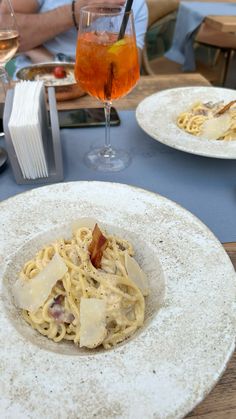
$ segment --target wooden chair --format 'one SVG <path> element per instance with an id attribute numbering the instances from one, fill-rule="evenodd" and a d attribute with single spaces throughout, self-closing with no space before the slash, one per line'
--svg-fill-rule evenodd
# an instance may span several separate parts
<path id="1" fill-rule="evenodd" d="M 236 43 L 236 36 L 233 34 L 224 34 L 214 33 L 206 28 L 206 25 L 203 24 L 200 29 L 196 39 L 196 45 L 204 45 L 210 47 L 216 48 L 216 57 L 211 64 L 197 61 L 196 66 L 196 72 L 201 74 L 213 84 L 224 84 L 226 79 L 229 64 L 232 53 L 235 49 Z M 174 1 L 162 0 L 147 0 L 147 3 L 149 11 L 149 16 L 148 31 L 150 31 L 153 27 L 175 19 L 177 10 L 179 5 L 179 0 Z M 149 60 L 147 52 L 147 46 L 144 47 L 142 59 L 143 71 L 145 75 L 160 74 L 178 74 L 182 73 L 182 66 L 164 57 L 164 56 Z M 221 54 L 225 56 L 225 60 L 219 59 Z M 224 38 L 224 42 L 222 45 L 219 41 Z"/>
<path id="2" fill-rule="evenodd" d="M 219 58 L 223 56 L 223 66 L 221 74 L 221 84 L 224 85 L 226 80 L 231 59 L 231 58 L 236 50 L 236 33 L 224 33 L 213 29 L 207 26 L 204 22 L 201 26 L 199 31 L 196 37 L 196 41 L 198 44 L 213 48 L 216 50 L 215 65 Z"/>
<path id="3" fill-rule="evenodd" d="M 149 19 L 148 26 L 149 28 L 154 24 L 173 12 L 175 12 L 178 8 L 180 0 L 146 0 L 149 12 Z"/>
<path id="4" fill-rule="evenodd" d="M 176 16 L 176 12 L 178 8 L 179 4 L 179 0 L 146 0 L 149 12 L 148 31 L 150 31 L 167 23 L 173 20 L 175 20 Z M 153 71 L 149 63 L 149 60 L 147 52 L 147 41 L 143 50 L 142 58 L 142 62 L 143 70 L 144 74 L 155 74 L 155 71 Z"/>

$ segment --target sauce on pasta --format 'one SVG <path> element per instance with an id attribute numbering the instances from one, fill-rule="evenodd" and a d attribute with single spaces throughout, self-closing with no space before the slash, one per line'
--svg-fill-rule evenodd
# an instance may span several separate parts
<path id="1" fill-rule="evenodd" d="M 123 341 L 134 333 L 144 323 L 145 303 L 144 296 L 148 294 L 145 274 L 133 257 L 134 251 L 130 242 L 112 235 L 102 232 L 106 239 L 107 243 L 106 247 L 103 251 L 100 266 L 96 268 L 91 262 L 90 251 L 94 229 L 86 227 L 79 227 L 74 230 L 71 239 L 59 239 L 44 247 L 30 260 L 23 267 L 15 291 L 15 295 L 20 285 L 22 294 L 26 283 L 30 286 L 34 283 L 40 283 L 42 279 L 46 281 L 47 274 L 45 270 L 52 272 L 54 260 L 55 258 L 58 266 L 59 257 L 62 266 L 57 274 L 57 279 L 51 289 L 45 300 L 29 306 L 21 302 L 18 295 L 18 306 L 22 308 L 28 307 L 21 312 L 27 323 L 43 335 L 56 342 L 67 340 L 79 345 L 94 348 L 101 345 L 105 348 L 110 348 Z M 28 294 L 32 295 L 34 291 L 30 289 Z M 53 275 L 50 273 L 50 281 Z"/>

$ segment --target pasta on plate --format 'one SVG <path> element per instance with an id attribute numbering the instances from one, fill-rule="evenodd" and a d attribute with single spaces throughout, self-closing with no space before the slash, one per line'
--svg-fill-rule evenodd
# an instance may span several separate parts
<path id="1" fill-rule="evenodd" d="M 134 251 L 131 243 L 114 235 L 110 235 L 103 231 L 94 220 L 81 219 L 76 223 L 71 239 L 59 239 L 41 249 L 35 256 L 24 265 L 19 278 L 14 285 L 13 293 L 16 305 L 22 309 L 23 316 L 27 323 L 43 335 L 57 342 L 64 340 L 72 341 L 82 347 L 94 348 L 100 345 L 107 349 L 112 347 L 129 337 L 144 323 L 145 305 L 144 296 L 148 295 L 147 277 L 133 257 Z"/>
<path id="2" fill-rule="evenodd" d="M 195 103 L 187 110 L 178 115 L 177 122 L 178 127 L 192 135 L 200 137 L 200 136 L 210 140 L 222 140 L 227 141 L 236 140 L 236 108 L 235 101 L 230 102 L 228 105 L 224 105 L 223 101 L 216 103 L 208 102 L 204 103 L 200 101 Z"/>

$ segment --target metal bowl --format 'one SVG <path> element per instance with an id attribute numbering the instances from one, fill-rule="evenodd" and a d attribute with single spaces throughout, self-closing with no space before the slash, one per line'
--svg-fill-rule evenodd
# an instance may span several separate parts
<path id="1" fill-rule="evenodd" d="M 76 82 L 74 78 L 74 63 L 58 62 L 48 62 L 50 63 L 37 64 L 33 64 L 29 66 L 24 67 L 17 71 L 16 76 L 18 80 L 28 80 L 32 81 L 39 80 L 43 80 L 45 85 L 46 91 L 48 87 L 54 87 L 55 89 L 56 99 L 59 101 L 71 100 L 79 97 L 84 95 L 85 93 Z M 56 78 L 54 74 L 55 67 L 59 66 L 64 68 L 66 75 L 62 78 Z"/>

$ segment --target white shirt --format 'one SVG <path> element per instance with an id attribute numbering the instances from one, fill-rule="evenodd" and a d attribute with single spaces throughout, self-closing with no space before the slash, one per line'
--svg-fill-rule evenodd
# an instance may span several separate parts
<path id="1" fill-rule="evenodd" d="M 77 32 L 75 28 L 71 28 L 71 29 L 67 31 L 56 36 L 51 40 L 43 44 L 54 56 L 59 53 L 62 53 L 71 57 L 75 58 L 77 36 Z M 134 0 L 132 8 L 134 16 L 137 46 L 142 49 L 144 45 L 145 35 L 147 27 L 148 19 L 148 11 L 147 6 L 145 0 Z M 71 0 L 37 0 L 39 5 L 39 13 L 43 13 L 61 6 L 67 4 L 71 4 Z M 30 64 L 30 60 L 24 55 L 20 55 L 16 57 L 16 64 L 17 70 L 21 68 Z"/>

